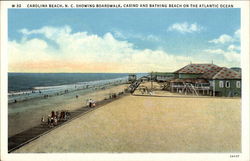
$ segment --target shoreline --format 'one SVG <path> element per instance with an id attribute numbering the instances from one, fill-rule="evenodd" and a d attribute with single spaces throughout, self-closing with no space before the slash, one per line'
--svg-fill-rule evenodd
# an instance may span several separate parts
<path id="1" fill-rule="evenodd" d="M 118 93 L 124 90 L 127 86 L 127 84 L 120 85 L 115 85 L 102 89 L 92 90 L 88 91 L 84 90 L 80 90 L 71 92 L 61 95 L 45 98 L 30 99 L 30 100 L 14 103 L 8 105 L 8 137 L 12 136 L 28 129 L 39 124 L 42 116 L 45 116 L 45 118 L 53 111 L 66 110 L 71 111 L 86 105 L 86 101 L 89 97 L 95 100 L 95 101 L 99 101 L 109 97 L 109 93 Z M 78 98 L 75 96 L 78 95 Z"/>
<path id="2" fill-rule="evenodd" d="M 82 82 L 81 82 L 74 84 L 68 84 L 56 86 L 50 86 L 50 88 L 42 87 L 40 88 L 42 89 L 34 89 L 21 91 L 17 92 L 19 94 L 12 94 L 8 93 L 8 104 L 16 103 L 19 102 L 28 101 L 33 99 L 37 99 L 51 97 L 62 95 L 73 92 L 81 90 L 86 90 L 86 92 L 89 92 L 94 91 L 97 89 L 107 88 L 118 85 L 125 84 L 126 84 L 126 80 L 123 78 L 118 78 L 114 79 L 100 80 L 100 81 L 104 81 L 99 84 L 97 82 L 99 81 Z M 109 82 L 103 83 L 106 81 L 111 81 Z M 57 87 L 61 87 L 57 89 L 54 88 Z"/>
<path id="3" fill-rule="evenodd" d="M 20 133 L 15 135 L 8 138 L 8 153 L 10 153 L 29 143 L 46 134 L 50 132 L 55 129 L 67 124 L 68 123 L 91 112 L 92 112 L 97 109 L 121 98 L 124 97 L 128 96 L 128 93 L 121 92 L 123 93 L 119 93 L 116 97 L 110 97 L 112 98 L 102 100 L 98 102 L 96 102 L 96 106 L 94 107 L 90 107 L 87 105 L 85 106 L 70 112 L 70 117 L 66 120 L 62 120 L 58 122 L 58 124 L 52 127 L 46 125 L 46 122 L 42 124 L 38 125 Z"/>

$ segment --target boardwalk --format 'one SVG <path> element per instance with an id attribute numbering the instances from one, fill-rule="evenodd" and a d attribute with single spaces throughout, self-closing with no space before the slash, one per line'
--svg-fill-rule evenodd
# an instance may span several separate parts
<path id="1" fill-rule="evenodd" d="M 89 108 L 91 107 L 86 106 L 70 112 L 70 118 L 66 121 L 59 121 L 57 126 L 52 127 L 48 127 L 45 123 L 45 125 L 38 125 L 34 127 L 20 133 L 8 138 L 8 151 L 9 153 L 17 149 L 34 140 L 45 134 L 58 127 L 80 116 L 96 109 L 113 101 L 114 100 L 121 98 L 123 96 L 128 95 L 126 94 L 121 94 L 116 97 L 97 102 L 95 107 Z"/>

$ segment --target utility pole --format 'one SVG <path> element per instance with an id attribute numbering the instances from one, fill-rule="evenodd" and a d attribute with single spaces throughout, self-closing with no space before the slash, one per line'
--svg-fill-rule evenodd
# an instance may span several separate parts
<path id="1" fill-rule="evenodd" d="M 153 88 L 153 79 L 152 81 L 153 75 L 153 70 L 151 73 L 151 92 Z"/>

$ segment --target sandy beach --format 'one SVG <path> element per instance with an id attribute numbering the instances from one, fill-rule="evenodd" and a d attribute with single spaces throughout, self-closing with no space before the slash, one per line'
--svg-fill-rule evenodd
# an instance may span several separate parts
<path id="1" fill-rule="evenodd" d="M 138 96 L 132 95 L 121 98 L 76 119 L 52 131 L 15 151 L 19 153 L 35 152 L 44 153 L 50 152 L 54 153 L 63 152 L 132 152 L 241 152 L 241 98 L 199 97 L 200 98 L 185 97 L 180 97 L 180 95 L 165 92 L 165 97 Z"/>
<path id="2" fill-rule="evenodd" d="M 86 99 L 90 98 L 96 101 L 102 100 L 108 97 L 110 93 L 117 93 L 123 91 L 129 84 L 122 84 L 124 85 L 112 86 L 102 90 L 98 89 L 91 92 L 86 92 L 85 90 L 81 90 L 68 93 L 63 95 L 55 96 L 47 98 L 41 98 L 33 99 L 26 101 L 9 104 L 8 109 L 9 109 L 8 120 L 8 135 L 9 137 L 28 129 L 37 125 L 40 124 L 41 118 L 43 115 L 46 119 L 53 109 L 54 111 L 61 110 L 67 110 L 71 111 L 82 107 L 86 105 Z M 77 95 L 80 97 L 76 98 L 76 96 Z"/>

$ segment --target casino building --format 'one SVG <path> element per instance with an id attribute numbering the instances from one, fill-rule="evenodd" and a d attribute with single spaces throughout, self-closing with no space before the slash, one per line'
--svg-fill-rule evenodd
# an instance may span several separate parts
<path id="1" fill-rule="evenodd" d="M 170 74 L 168 72 L 168 77 L 171 76 L 172 78 L 165 81 L 164 89 L 173 92 L 183 93 L 185 94 L 192 93 L 198 95 L 222 96 L 226 97 L 241 96 L 241 73 L 235 70 L 224 67 L 220 67 L 214 64 L 188 64 L 182 68 Z M 162 72 L 160 76 L 162 77 Z M 157 79 L 157 74 L 156 77 Z"/>

